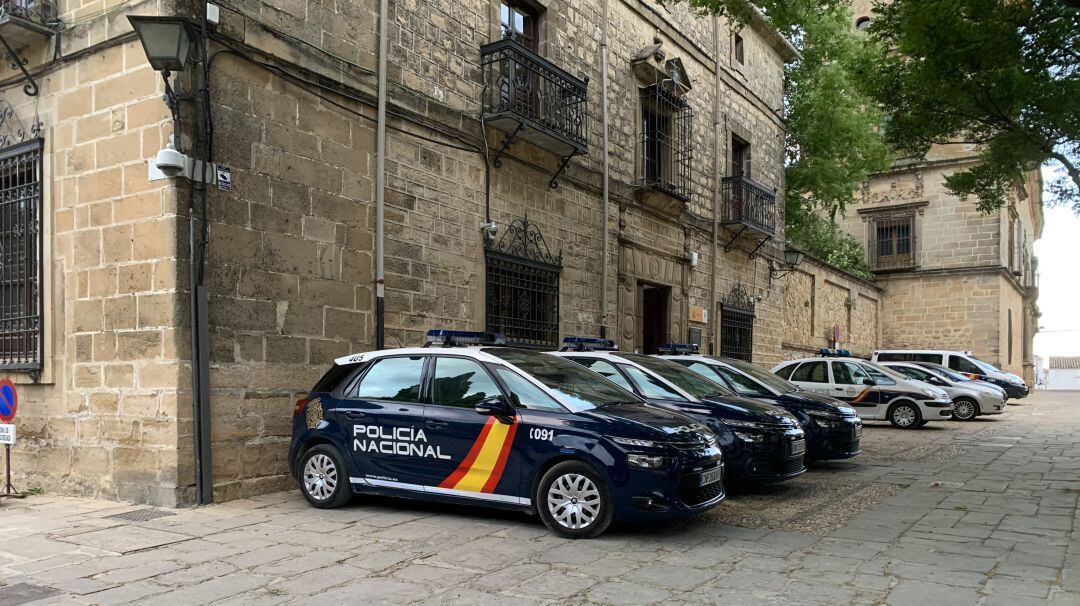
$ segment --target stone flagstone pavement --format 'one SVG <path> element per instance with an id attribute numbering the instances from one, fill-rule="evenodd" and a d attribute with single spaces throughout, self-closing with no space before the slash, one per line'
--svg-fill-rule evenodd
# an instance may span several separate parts
<path id="1" fill-rule="evenodd" d="M 850 481 L 891 485 L 897 489 L 837 527 L 820 533 L 723 525 L 720 512 L 673 524 L 616 528 L 594 541 L 566 541 L 550 535 L 538 521 L 523 515 L 389 500 L 362 500 L 337 511 L 310 509 L 296 491 L 187 510 L 162 510 L 111 502 L 44 495 L 0 502 L 0 605 L 33 604 L 366 604 L 741 604 L 811 604 L 970 605 L 1080 604 L 1080 536 L 1077 532 L 1080 489 L 1080 392 L 1040 392 L 1016 405 L 988 431 L 925 433 L 949 456 L 917 458 L 868 454 L 866 461 L 848 465 L 840 475 Z M 867 427 L 881 444 L 904 438 L 889 428 Z"/>

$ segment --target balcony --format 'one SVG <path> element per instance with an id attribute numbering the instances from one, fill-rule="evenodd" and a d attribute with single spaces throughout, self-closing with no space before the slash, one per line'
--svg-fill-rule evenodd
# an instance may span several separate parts
<path id="1" fill-rule="evenodd" d="M 481 65 L 484 85 L 482 110 L 485 124 L 508 134 L 502 147 L 496 155 L 495 166 L 499 166 L 498 158 L 516 138 L 521 138 L 564 159 L 556 178 L 570 157 L 586 152 L 586 117 L 587 81 L 576 77 L 513 40 L 508 38 L 481 46 Z"/>
<path id="2" fill-rule="evenodd" d="M 776 192 L 767 188 L 745 176 L 735 176 L 722 178 L 722 207 L 720 221 L 725 226 L 741 226 L 740 233 L 748 229 L 768 238 L 774 237 L 776 228 Z"/>
<path id="3" fill-rule="evenodd" d="M 44 2 L 40 0 L 0 0 L 0 33 L 12 48 L 21 49 L 56 32 L 57 22 L 55 2 Z"/>

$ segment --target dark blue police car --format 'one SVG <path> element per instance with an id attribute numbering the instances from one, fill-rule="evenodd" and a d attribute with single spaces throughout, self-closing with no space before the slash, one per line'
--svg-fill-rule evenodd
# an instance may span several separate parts
<path id="1" fill-rule="evenodd" d="M 750 363 L 740 360 L 699 354 L 695 345 L 668 344 L 661 347 L 661 357 L 680 364 L 714 381 L 724 384 L 741 396 L 762 400 L 777 405 L 792 413 L 799 421 L 807 435 L 807 459 L 814 460 L 847 459 L 857 456 L 861 451 L 862 424 L 854 409 L 833 398 L 802 390 L 793 384 Z"/>
<path id="2" fill-rule="evenodd" d="M 763 484 L 788 480 L 804 473 L 805 434 L 795 417 L 777 406 L 737 396 L 723 385 L 709 380 L 675 363 L 646 355 L 618 351 L 613 340 L 577 337 L 569 337 L 564 340 L 564 350 L 548 354 L 573 360 L 651 402 L 691 416 L 706 425 L 716 433 L 723 449 L 728 477 L 734 482 Z"/>
<path id="3" fill-rule="evenodd" d="M 295 409 L 289 463 L 303 495 L 314 507 L 325 508 L 346 504 L 354 493 L 369 493 L 516 509 L 538 513 L 547 527 L 559 535 L 579 539 L 598 535 L 614 520 L 684 516 L 708 510 L 724 499 L 722 452 L 711 430 L 686 416 L 650 404 L 573 363 L 532 351 L 498 346 L 505 342 L 498 334 L 432 330 L 428 347 L 386 350 L 341 357 Z"/>

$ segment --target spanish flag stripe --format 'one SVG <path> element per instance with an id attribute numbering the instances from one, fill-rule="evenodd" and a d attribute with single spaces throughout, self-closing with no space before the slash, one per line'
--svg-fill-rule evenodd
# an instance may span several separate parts
<path id="1" fill-rule="evenodd" d="M 479 453 L 466 474 L 454 487 L 454 489 L 479 492 L 484 488 L 498 461 L 511 426 L 503 423 L 495 423 L 484 441 Z"/>
<path id="2" fill-rule="evenodd" d="M 481 490 L 485 493 L 493 493 L 500 480 L 515 436 L 517 425 L 516 420 L 509 428 L 496 464 L 490 476 Z"/>
<path id="3" fill-rule="evenodd" d="M 852 403 L 857 403 L 861 402 L 867 398 L 870 394 L 872 390 L 868 389 L 864 389 L 854 400 L 853 398 Z"/>
<path id="4" fill-rule="evenodd" d="M 496 422 L 495 417 L 489 417 L 486 423 L 478 437 L 474 442 L 470 450 L 454 472 L 451 474 L 439 484 L 439 488 L 453 488 L 466 474 L 479 454 L 484 443 L 491 429 Z"/>

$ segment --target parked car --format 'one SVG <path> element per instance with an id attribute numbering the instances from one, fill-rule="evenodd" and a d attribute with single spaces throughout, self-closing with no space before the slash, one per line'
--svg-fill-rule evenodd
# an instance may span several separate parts
<path id="1" fill-rule="evenodd" d="M 974 379 L 967 375 L 953 370 L 941 365 L 925 362 L 914 362 L 912 363 L 924 368 L 932 369 L 948 377 L 952 380 L 957 382 L 966 383 L 989 389 L 995 393 L 999 394 L 1002 400 L 1007 403 L 1009 398 L 1005 389 L 1000 386 L 981 379 Z"/>
<path id="2" fill-rule="evenodd" d="M 808 460 L 846 459 L 857 456 L 861 451 L 860 445 L 862 424 L 853 408 L 834 398 L 802 390 L 795 385 L 750 363 L 740 360 L 699 354 L 695 345 L 664 344 L 660 347 L 661 353 L 658 357 L 678 363 L 707 378 L 724 385 L 739 395 L 776 405 L 788 411 L 798 419 L 806 434 Z"/>
<path id="3" fill-rule="evenodd" d="M 926 362 L 945 366 L 955 371 L 966 374 L 971 378 L 987 381 L 1005 389 L 1009 398 L 1021 399 L 1027 396 L 1030 390 L 1022 378 L 1014 374 L 1003 371 L 977 358 L 969 351 L 925 350 L 880 350 L 873 352 L 871 359 L 875 362 Z"/>
<path id="4" fill-rule="evenodd" d="M 991 385 L 983 386 L 972 380 L 959 381 L 936 369 L 909 362 L 886 362 L 881 365 L 892 369 L 910 379 L 921 381 L 943 389 L 953 401 L 953 420 L 969 421 L 980 415 L 1002 414 L 1006 406 L 1001 390 Z"/>
<path id="5" fill-rule="evenodd" d="M 732 482 L 773 483 L 793 478 L 805 472 L 804 458 L 806 447 L 805 433 L 794 416 L 777 406 L 737 396 L 723 385 L 709 380 L 678 364 L 646 355 L 618 351 L 612 340 L 571 337 L 564 340 L 564 350 L 548 354 L 575 361 L 650 402 L 687 414 L 706 425 L 716 433 L 724 453 L 727 477 Z"/>
<path id="6" fill-rule="evenodd" d="M 851 357 L 849 351 L 822 349 L 818 357 L 805 358 L 782 363 L 773 368 L 772 372 L 808 391 L 837 398 L 852 406 L 862 420 L 888 420 L 895 428 L 914 429 L 934 420 L 951 418 L 953 403 L 942 389 L 908 379 L 894 371 L 860 358 Z"/>
<path id="7" fill-rule="evenodd" d="M 306 501 L 318 508 L 341 506 L 357 492 L 514 509 L 538 513 L 548 529 L 564 537 L 583 538 L 599 535 L 613 520 L 652 519 L 696 514 L 716 506 L 725 497 L 723 456 L 716 434 L 694 419 L 646 401 L 572 362 L 528 350 L 505 347 L 501 335 L 452 331 L 430 331 L 428 347 L 384 350 L 340 357 L 295 409 L 288 463 Z"/>

